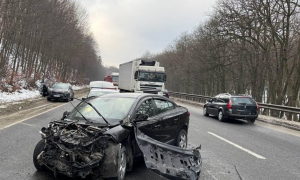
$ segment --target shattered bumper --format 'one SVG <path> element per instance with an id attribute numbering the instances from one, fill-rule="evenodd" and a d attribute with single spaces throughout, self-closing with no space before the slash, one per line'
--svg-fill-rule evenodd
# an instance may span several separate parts
<path id="1" fill-rule="evenodd" d="M 144 156 L 145 163 L 148 168 L 161 175 L 170 179 L 187 180 L 198 180 L 201 170 L 202 159 L 201 158 L 200 151 L 197 149 L 181 149 L 181 148 L 157 141 L 143 134 L 140 130 L 136 128 L 136 138 L 139 146 Z"/>

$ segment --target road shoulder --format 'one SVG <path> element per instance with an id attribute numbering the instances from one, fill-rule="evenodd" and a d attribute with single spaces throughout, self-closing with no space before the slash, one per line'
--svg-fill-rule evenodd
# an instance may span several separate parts
<path id="1" fill-rule="evenodd" d="M 0 114 L 0 130 L 11 125 L 13 125 L 17 123 L 27 119 L 38 114 L 43 114 L 43 112 L 47 112 L 52 109 L 54 109 L 67 104 L 67 102 L 55 102 L 53 101 L 49 102 L 45 96 L 44 98 L 40 98 L 27 100 L 25 101 L 21 101 L 17 103 L 13 103 L 9 105 L 5 109 L 1 109 Z M 75 97 L 79 98 L 87 95 L 89 88 L 84 88 L 86 89 L 82 89 L 75 91 Z"/>

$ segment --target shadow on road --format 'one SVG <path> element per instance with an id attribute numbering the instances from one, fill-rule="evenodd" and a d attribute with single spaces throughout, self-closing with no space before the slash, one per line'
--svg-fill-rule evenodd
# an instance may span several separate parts
<path id="1" fill-rule="evenodd" d="M 246 120 L 240 119 L 227 119 L 223 122 L 219 122 L 222 123 L 232 124 L 241 125 L 252 125 L 254 124 L 249 124 Z M 209 116 L 209 117 L 218 121 L 218 117 L 216 116 Z"/>
<path id="2" fill-rule="evenodd" d="M 133 170 L 129 172 L 126 173 L 126 180 L 141 180 L 139 179 L 148 180 L 153 180 L 151 179 L 160 180 L 166 180 L 166 179 L 156 174 L 150 170 L 146 168 L 146 166 L 143 160 L 144 159 L 139 158 L 137 159 L 136 159 L 134 163 Z M 40 172 L 42 171 L 36 171 L 35 174 L 34 172 L 30 178 L 30 179 L 35 180 L 84 180 L 80 178 L 70 178 L 66 176 L 58 174 L 56 178 L 55 178 L 53 173 L 50 171 L 46 171 Z M 92 178 L 88 177 L 90 178 L 86 178 L 85 180 L 89 180 Z"/>

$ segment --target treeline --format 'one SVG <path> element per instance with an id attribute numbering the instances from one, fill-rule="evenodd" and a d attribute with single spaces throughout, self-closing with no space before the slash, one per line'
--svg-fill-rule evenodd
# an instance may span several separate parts
<path id="1" fill-rule="evenodd" d="M 191 33 L 184 33 L 180 36 L 167 48 L 162 53 L 154 55 L 152 58 L 159 61 L 166 69 L 168 77 L 166 85 L 168 89 L 174 91 L 213 96 L 219 93 L 225 92 L 237 94 L 249 93 L 259 102 L 291 106 L 299 106 L 300 70 L 300 20 L 299 16 L 300 5 L 298 1 L 294 0 L 220 0 L 218 4 L 209 20 Z M 272 112 L 273 115 L 282 117 L 283 113 L 279 114 Z M 290 120 L 292 115 L 288 115 Z M 295 115 L 294 120 L 298 119 Z"/>
<path id="2" fill-rule="evenodd" d="M 0 84 L 6 83 L 13 85 L 21 78 L 33 82 L 36 80 L 51 79 L 75 83 L 79 83 L 88 79 L 94 79 L 102 75 L 102 64 L 97 45 L 89 32 L 88 24 L 86 20 L 87 16 L 85 11 L 77 5 L 75 1 L 69 0 L 0 0 Z"/>

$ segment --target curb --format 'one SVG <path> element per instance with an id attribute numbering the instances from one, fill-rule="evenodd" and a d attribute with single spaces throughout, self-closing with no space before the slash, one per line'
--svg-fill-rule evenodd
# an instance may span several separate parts
<path id="1" fill-rule="evenodd" d="M 284 127 L 290 129 L 300 131 L 300 122 L 291 121 L 280 119 L 273 117 L 261 115 L 259 115 L 259 116 L 256 120 L 266 123 L 275 125 Z M 205 105 L 202 103 L 194 102 L 192 101 L 179 98 L 169 97 L 174 101 L 175 101 L 192 105 L 202 107 Z"/>

